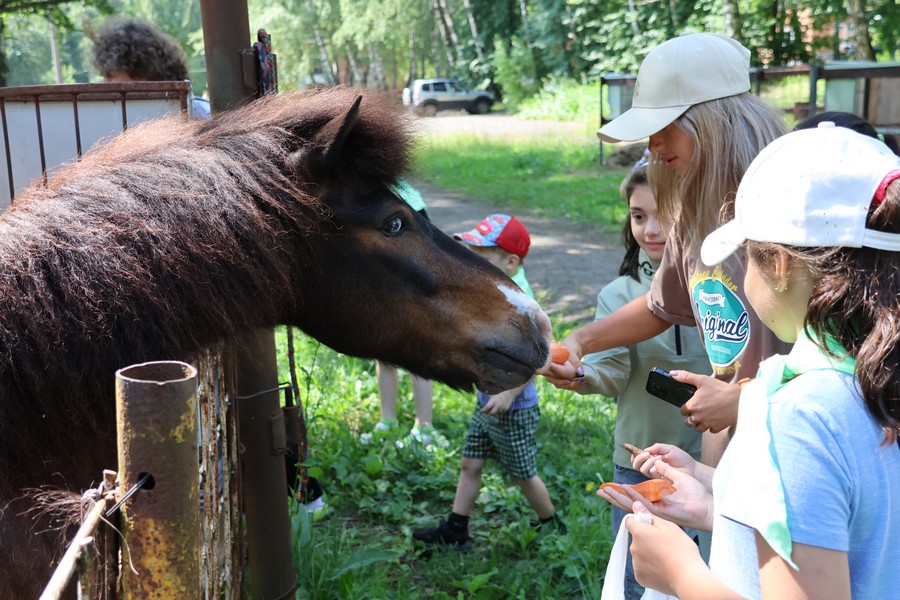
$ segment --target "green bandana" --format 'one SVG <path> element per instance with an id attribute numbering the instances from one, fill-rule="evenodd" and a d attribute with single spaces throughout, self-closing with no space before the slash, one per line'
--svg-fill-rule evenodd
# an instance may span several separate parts
<path id="1" fill-rule="evenodd" d="M 789 508 L 786 503 L 772 437 L 769 399 L 792 379 L 804 373 L 816 370 L 834 370 L 853 375 L 855 371 L 856 361 L 830 336 L 825 339 L 826 347 L 840 358 L 835 358 L 826 354 L 815 344 L 812 332 L 806 331 L 799 336 L 788 356 L 776 355 L 762 362 L 756 378 L 742 388 L 739 408 L 738 435 L 742 437 L 743 447 L 733 465 L 744 480 L 752 483 L 753 496 L 766 498 L 766 514 L 762 520 L 751 524 L 762 536 L 775 552 L 797 570 L 796 564 L 791 560 L 792 545 L 787 516 Z"/>

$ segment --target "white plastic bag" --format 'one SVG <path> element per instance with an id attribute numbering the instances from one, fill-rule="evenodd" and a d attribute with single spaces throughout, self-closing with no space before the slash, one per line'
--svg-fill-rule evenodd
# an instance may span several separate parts
<path id="1" fill-rule="evenodd" d="M 628 534 L 625 525 L 629 518 L 634 518 L 647 523 L 651 522 L 652 516 L 647 513 L 627 514 L 621 523 L 609 559 L 601 595 L 601 600 L 624 600 L 624 579 L 628 550 Z M 677 598 L 652 589 L 646 588 L 641 600 L 677 600 Z"/>

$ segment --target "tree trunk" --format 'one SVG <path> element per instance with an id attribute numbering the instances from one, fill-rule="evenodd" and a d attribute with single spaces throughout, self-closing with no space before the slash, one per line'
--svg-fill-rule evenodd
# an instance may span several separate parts
<path id="1" fill-rule="evenodd" d="M 5 49 L 5 20 L 1 14 L 0 17 L 0 87 L 6 87 L 8 84 L 9 66 L 6 58 Z"/>
<path id="2" fill-rule="evenodd" d="M 433 19 L 437 24 L 443 42 L 447 64 L 451 70 L 455 68 L 456 63 L 450 38 L 446 22 L 444 21 L 441 9 L 439 5 L 439 0 L 432 0 L 431 4 Z"/>
<path id="3" fill-rule="evenodd" d="M 345 50 L 350 68 L 351 72 L 351 85 L 363 85 L 363 77 L 358 64 L 353 53 L 352 49 L 349 45 L 345 46 Z"/>
<path id="4" fill-rule="evenodd" d="M 743 44 L 742 25 L 742 18 L 740 12 L 739 4 L 738 0 L 724 0 L 724 10 L 725 16 L 726 34 L 730 37 Z"/>
<path id="5" fill-rule="evenodd" d="M 369 71 L 370 71 L 372 75 L 371 79 L 374 81 L 376 89 L 384 92 L 387 88 L 382 58 L 374 44 L 370 43 L 367 45 L 370 67 Z"/>
<path id="6" fill-rule="evenodd" d="M 525 0 L 519 0 L 519 8 L 522 21 L 523 40 L 524 40 L 527 48 L 532 49 L 532 42 L 530 32 L 530 27 Z"/>
<path id="7" fill-rule="evenodd" d="M 440 10 L 445 21 L 454 52 L 455 57 L 459 60 L 464 56 L 460 45 L 452 13 L 448 8 L 445 0 L 437 0 Z"/>
<path id="8" fill-rule="evenodd" d="M 634 0 L 628 0 L 628 15 L 632 32 L 636 36 L 640 34 L 640 30 L 637 22 L 638 18 L 638 14 L 636 8 Z"/>
<path id="9" fill-rule="evenodd" d="M 854 60 L 874 61 L 875 57 L 868 32 L 868 20 L 866 16 L 865 5 L 865 0 L 848 0 L 846 4 L 848 16 L 851 22 L 850 40 L 854 48 Z"/>
<path id="10" fill-rule="evenodd" d="M 307 8 L 312 16 L 315 24 L 313 28 L 314 37 L 319 54 L 319 59 L 323 76 L 326 77 L 331 85 L 337 85 L 338 79 L 336 64 L 329 58 L 327 49 L 320 30 L 318 26 L 318 17 L 315 5 L 312 0 L 306 0 Z"/>
<path id="11" fill-rule="evenodd" d="M 61 62 L 59 52 L 59 46 L 57 40 L 57 27 L 51 20 L 49 23 L 51 52 L 52 60 L 54 65 L 55 83 L 60 84 L 62 83 L 62 75 Z"/>
<path id="12" fill-rule="evenodd" d="M 411 30 L 409 36 L 409 71 L 408 75 L 407 86 L 411 85 L 412 81 L 418 78 L 417 73 L 417 63 L 415 39 L 416 39 L 415 32 Z"/>
<path id="13" fill-rule="evenodd" d="M 470 0 L 463 0 L 463 4 L 465 9 L 477 57 L 480 63 L 484 63 L 485 61 L 483 50 L 483 45 L 480 39 L 474 14 L 472 9 Z"/>

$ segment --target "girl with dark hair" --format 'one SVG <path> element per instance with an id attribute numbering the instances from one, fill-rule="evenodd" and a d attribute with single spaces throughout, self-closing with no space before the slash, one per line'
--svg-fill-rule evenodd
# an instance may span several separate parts
<path id="1" fill-rule="evenodd" d="M 613 454 L 614 482 L 622 484 L 636 484 L 646 480 L 646 476 L 631 468 L 631 453 L 624 448 L 626 443 L 642 448 L 661 441 L 681 447 L 695 458 L 700 458 L 701 436 L 695 429 L 685 427 L 678 408 L 651 395 L 645 389 L 648 373 L 653 366 L 667 370 L 684 369 L 695 373 L 709 374 L 710 368 L 703 344 L 694 329 L 675 325 L 659 335 L 641 342 L 583 356 L 584 383 L 575 390 L 581 394 L 600 394 L 617 400 L 617 410 Z M 622 235 L 626 252 L 617 278 L 603 287 L 597 297 L 596 319 L 601 319 L 632 300 L 647 294 L 654 273 L 658 267 L 666 244 L 667 230 L 659 222 L 656 203 L 647 178 L 648 161 L 644 158 L 636 164 L 620 185 L 620 193 L 630 209 Z M 626 600 L 639 600 L 642 593 L 627 560 L 624 583 Z M 614 506 L 611 516 L 612 532 L 615 537 L 626 511 Z"/>
<path id="2" fill-rule="evenodd" d="M 757 378 L 742 388 L 737 431 L 715 471 L 672 445 L 656 444 L 634 457 L 633 468 L 671 480 L 678 491 L 652 504 L 625 487 L 624 494 L 605 490 L 599 495 L 622 508 L 656 515 L 649 524 L 630 519 L 625 525 L 635 540 L 631 546 L 637 579 L 647 586 L 682 598 L 893 598 L 900 587 L 900 511 L 900 355 L 900 159 L 884 143 L 827 122 L 818 128 L 790 133 L 764 149 L 750 166 L 737 192 L 734 218 L 707 237 L 700 250 L 705 263 L 716 265 L 743 247 L 748 266 L 744 284 L 749 300 L 761 319 L 780 339 L 794 344 L 790 353 L 762 361 Z M 711 529 L 714 533 L 708 570 L 692 545 L 673 523 Z"/>

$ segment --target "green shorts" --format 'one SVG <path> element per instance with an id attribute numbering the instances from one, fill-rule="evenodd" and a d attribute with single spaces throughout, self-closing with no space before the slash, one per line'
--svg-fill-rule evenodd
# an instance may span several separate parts
<path id="1" fill-rule="evenodd" d="M 462 453 L 462 457 L 476 459 L 497 459 L 505 474 L 517 480 L 524 481 L 537 476 L 536 457 L 537 448 L 535 435 L 540 419 L 540 410 L 538 405 L 531 407 L 513 411 L 498 415 L 488 415 L 480 412 L 480 408 L 476 408 L 466 438 Z"/>

